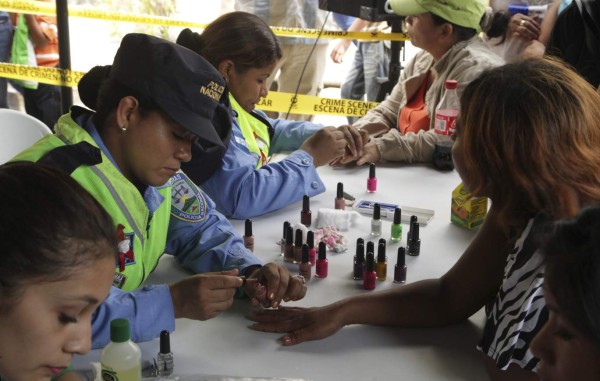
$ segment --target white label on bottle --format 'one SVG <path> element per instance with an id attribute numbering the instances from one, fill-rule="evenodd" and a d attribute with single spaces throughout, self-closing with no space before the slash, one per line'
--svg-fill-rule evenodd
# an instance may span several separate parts
<path id="1" fill-rule="evenodd" d="M 441 135 L 450 136 L 455 133 L 456 125 L 456 119 L 458 114 L 458 110 L 446 109 L 438 110 L 435 115 L 435 122 L 434 129 L 435 127 L 435 132 Z"/>

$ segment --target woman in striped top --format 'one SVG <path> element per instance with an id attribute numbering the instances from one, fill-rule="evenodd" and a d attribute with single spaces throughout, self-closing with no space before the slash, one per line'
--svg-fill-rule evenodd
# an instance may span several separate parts
<path id="1" fill-rule="evenodd" d="M 252 328 L 263 331 L 288 333 L 282 338 L 284 345 L 293 345 L 304 341 L 327 337 L 349 323 L 409 327 L 432 327 L 462 322 L 486 305 L 487 321 L 479 347 L 484 354 L 486 367 L 493 380 L 538 380 L 534 371 L 538 360 L 530 351 L 529 344 L 549 317 L 543 298 L 543 263 L 532 235 L 544 221 L 574 217 L 582 207 L 600 202 L 600 97 L 587 82 L 560 62 L 547 59 L 531 59 L 495 68 L 485 72 L 466 87 L 462 96 L 453 152 L 454 163 L 465 185 L 474 196 L 490 197 L 492 205 L 484 223 L 469 246 L 455 265 L 441 278 L 421 281 L 381 292 L 357 295 L 320 308 L 266 311 L 251 318 L 257 322 Z"/>

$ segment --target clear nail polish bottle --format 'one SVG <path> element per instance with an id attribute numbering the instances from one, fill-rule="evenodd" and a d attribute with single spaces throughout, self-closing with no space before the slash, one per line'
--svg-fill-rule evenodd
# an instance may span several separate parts
<path id="1" fill-rule="evenodd" d="M 375 202 L 374 206 L 373 217 L 371 223 L 371 235 L 374 236 L 380 236 L 381 234 L 381 229 L 380 208 L 380 204 Z"/>

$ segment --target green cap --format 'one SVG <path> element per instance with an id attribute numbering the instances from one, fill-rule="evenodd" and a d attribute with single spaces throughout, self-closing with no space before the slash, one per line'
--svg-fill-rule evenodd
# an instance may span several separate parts
<path id="1" fill-rule="evenodd" d="M 130 338 L 130 329 L 128 320 L 123 318 L 119 318 L 111 321 L 110 326 L 110 338 L 112 342 L 120 343 L 128 341 Z"/>
<path id="2" fill-rule="evenodd" d="M 454 24 L 480 31 L 480 23 L 485 11 L 486 6 L 482 0 L 390 0 L 391 7 L 396 14 L 403 16 L 413 16 L 425 13 L 430 12 Z"/>

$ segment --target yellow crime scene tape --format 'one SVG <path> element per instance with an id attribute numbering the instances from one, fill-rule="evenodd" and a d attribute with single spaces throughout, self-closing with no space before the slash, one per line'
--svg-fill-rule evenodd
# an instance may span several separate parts
<path id="1" fill-rule="evenodd" d="M 376 102 L 367 102 L 354 100 L 331 98 L 324 98 L 316 96 L 300 95 L 295 95 L 291 93 L 275 92 L 269 92 L 268 96 L 260 100 L 256 107 L 261 110 L 286 113 L 289 111 L 294 114 L 356 116 L 362 116 L 379 104 Z M 0 63 L 0 77 L 19 80 L 28 80 L 53 85 L 75 87 L 85 72 L 45 67 L 35 67 L 6 63 Z"/>
<path id="2" fill-rule="evenodd" d="M 322 98 L 317 96 L 295 95 L 288 93 L 270 92 L 268 96 L 262 99 L 257 108 L 266 111 L 314 115 L 327 115 L 360 116 L 365 115 L 368 110 L 374 107 L 379 103 L 333 98 Z M 34 67 L 4 63 L 0 63 L 0 77 L 21 80 L 29 80 L 47 84 L 75 87 L 85 73 L 69 70 L 44 67 Z M 82 6 L 69 6 L 69 16 L 123 22 L 179 27 L 187 27 L 203 29 L 209 24 L 178 20 L 162 16 L 139 15 L 131 13 L 106 11 Z M 9 12 L 33 14 L 56 15 L 55 3 L 26 0 L 0 0 L 0 10 Z M 404 33 L 381 33 L 334 31 L 323 30 L 320 38 L 338 38 L 345 39 L 406 41 L 410 38 Z M 289 37 L 301 37 L 316 38 L 321 31 L 317 29 L 294 28 L 271 26 L 272 31 L 278 36 Z"/>
<path id="3" fill-rule="evenodd" d="M 128 22 L 144 24 L 204 29 L 209 24 L 180 20 L 176 20 L 168 17 L 160 16 L 141 15 L 131 13 L 106 11 L 83 6 L 70 5 L 68 11 L 70 17 L 90 18 L 111 21 Z M 55 15 L 56 12 L 54 3 L 27 0 L 0 0 L 0 10 L 10 12 L 34 14 Z M 366 40 L 374 40 L 409 41 L 408 35 L 404 33 L 384 33 L 333 31 L 324 30 L 321 34 L 321 38 L 335 39 Z M 288 37 L 302 37 L 315 38 L 321 33 L 319 29 L 292 28 L 275 26 L 270 27 L 277 36 Z"/>
<path id="4" fill-rule="evenodd" d="M 85 72 L 81 72 L 64 69 L 45 67 L 37 67 L 5 63 L 0 62 L 0 77 L 19 80 L 28 80 L 53 85 L 75 87 Z"/>
<path id="5" fill-rule="evenodd" d="M 256 106 L 259 109 L 265 111 L 273 111 L 285 113 L 289 110 L 290 114 L 327 115 L 363 116 L 371 109 L 377 106 L 378 102 L 368 102 L 355 100 L 332 98 L 324 98 L 316 96 L 300 95 L 295 95 L 291 93 L 275 92 L 269 92 L 268 96 L 262 99 Z"/>

